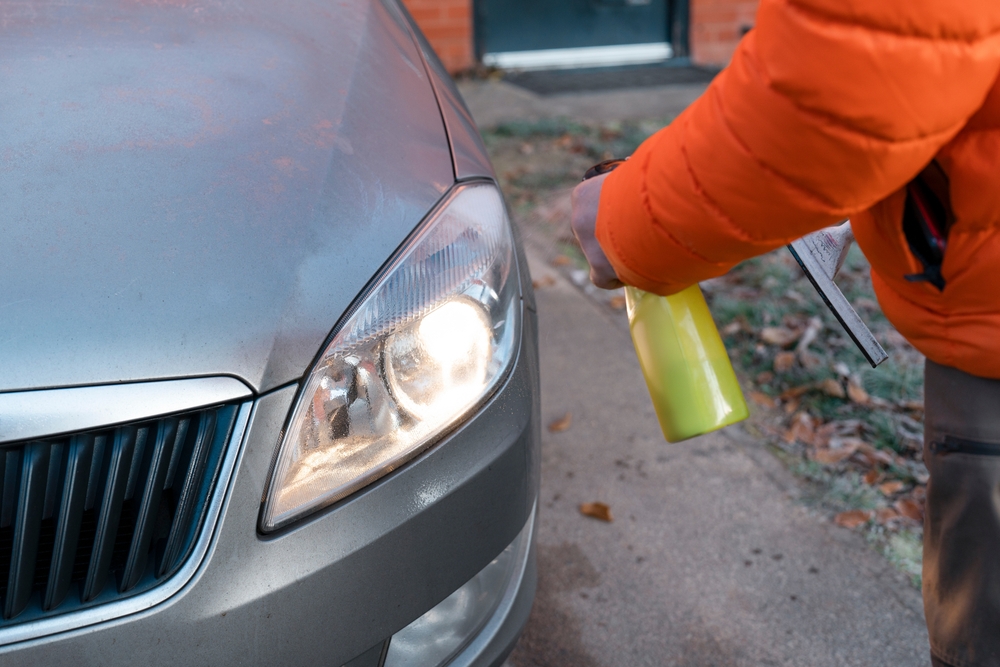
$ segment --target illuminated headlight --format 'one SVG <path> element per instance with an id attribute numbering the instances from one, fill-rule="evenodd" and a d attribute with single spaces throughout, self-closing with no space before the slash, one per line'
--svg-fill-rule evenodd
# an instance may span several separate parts
<path id="1" fill-rule="evenodd" d="M 343 498 L 392 471 L 431 445 L 485 400 L 506 373 L 515 350 L 519 308 L 512 236 L 502 199 L 494 185 L 480 183 L 457 187 L 426 221 L 341 324 L 303 386 L 278 452 L 265 504 L 262 529 L 266 532 Z"/>

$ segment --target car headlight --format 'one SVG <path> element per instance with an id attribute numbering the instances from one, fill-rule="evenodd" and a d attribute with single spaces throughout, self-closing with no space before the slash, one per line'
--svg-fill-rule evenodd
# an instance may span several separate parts
<path id="1" fill-rule="evenodd" d="M 512 235 L 501 196 L 493 184 L 477 183 L 457 187 L 428 218 L 340 325 L 304 384 L 279 448 L 265 503 L 262 530 L 267 532 L 345 497 L 395 469 L 423 451 L 489 397 L 506 372 L 515 352 L 519 304 Z"/>

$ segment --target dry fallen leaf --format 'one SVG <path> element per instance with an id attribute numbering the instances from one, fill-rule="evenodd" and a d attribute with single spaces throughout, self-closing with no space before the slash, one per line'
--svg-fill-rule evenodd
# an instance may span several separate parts
<path id="1" fill-rule="evenodd" d="M 792 369 L 796 360 L 796 356 L 794 352 L 785 351 L 777 353 L 775 356 L 773 364 L 773 370 L 777 373 L 784 373 Z"/>
<path id="2" fill-rule="evenodd" d="M 765 343 L 781 347 L 785 347 L 793 343 L 799 339 L 800 333 L 786 327 L 764 327 L 760 333 L 760 339 Z"/>
<path id="3" fill-rule="evenodd" d="M 796 348 L 796 352 L 800 354 L 804 353 L 807 349 L 816 339 L 818 335 L 823 329 L 823 321 L 818 317 L 812 317 L 809 321 L 804 332 L 803 332 Z"/>
<path id="4" fill-rule="evenodd" d="M 572 260 L 568 257 L 564 255 L 558 255 L 552 260 L 551 264 L 554 266 L 566 266 L 572 263 Z"/>
<path id="5" fill-rule="evenodd" d="M 881 478 L 881 473 L 876 469 L 872 469 L 865 474 L 863 479 L 866 484 L 870 485 L 874 485 Z"/>
<path id="6" fill-rule="evenodd" d="M 898 403 L 899 407 L 905 410 L 914 411 L 924 411 L 924 402 L 921 400 L 906 400 Z"/>
<path id="7" fill-rule="evenodd" d="M 845 398 L 845 392 L 843 386 L 835 379 L 829 378 L 822 381 L 817 387 L 825 394 L 832 397 L 841 398 Z"/>
<path id="8" fill-rule="evenodd" d="M 897 480 L 891 480 L 883 483 L 879 485 L 878 489 L 884 496 L 890 496 L 902 491 L 906 486 L 904 482 Z"/>
<path id="9" fill-rule="evenodd" d="M 614 296 L 609 300 L 609 304 L 613 309 L 620 310 L 626 307 L 626 300 L 624 296 L 617 295 L 619 296 Z"/>
<path id="10" fill-rule="evenodd" d="M 804 350 L 797 354 L 800 362 L 804 368 L 811 371 L 819 368 L 824 365 L 823 357 L 808 350 Z"/>
<path id="11" fill-rule="evenodd" d="M 548 430 L 553 433 L 566 431 L 571 426 L 572 420 L 572 414 L 568 411 L 562 418 L 552 421 L 548 426 Z"/>
<path id="12" fill-rule="evenodd" d="M 771 382 L 774 378 L 774 373 L 770 371 L 762 371 L 755 376 L 755 382 L 758 384 L 767 384 Z"/>
<path id="13" fill-rule="evenodd" d="M 816 429 L 816 434 L 815 443 L 817 447 L 824 447 L 828 446 L 833 438 L 840 438 L 857 435 L 861 427 L 861 420 L 851 419 L 849 420 L 837 420 L 829 422 Z"/>
<path id="14" fill-rule="evenodd" d="M 855 528 L 868 522 L 872 516 L 871 510 L 850 510 L 837 514 L 833 521 L 838 525 L 851 529 Z"/>
<path id="15" fill-rule="evenodd" d="M 583 515 L 603 521 L 612 523 L 613 519 L 609 506 L 604 503 L 598 502 L 589 502 L 580 504 L 579 510 Z"/>
<path id="16" fill-rule="evenodd" d="M 892 521 L 900 518 L 900 514 L 893 508 L 889 507 L 883 507 L 876 510 L 875 517 L 876 522 L 881 525 L 884 525 Z"/>
<path id="17" fill-rule="evenodd" d="M 530 143 L 524 142 L 520 147 L 520 152 L 524 155 L 531 155 L 534 151 L 534 147 Z"/>
<path id="18" fill-rule="evenodd" d="M 731 322 L 720 329 L 720 334 L 723 336 L 731 336 L 736 334 L 740 332 L 743 328 L 743 323 L 738 319 Z"/>
<path id="19" fill-rule="evenodd" d="M 849 379 L 847 389 L 847 395 L 850 399 L 853 402 L 860 405 L 865 405 L 870 402 L 870 398 L 867 392 L 863 389 L 858 381 L 853 377 Z"/>
<path id="20" fill-rule="evenodd" d="M 815 434 L 815 424 L 813 419 L 807 412 L 798 412 L 792 419 L 791 425 L 784 435 L 785 441 L 790 443 L 796 440 L 808 445 L 812 445 Z"/>
<path id="21" fill-rule="evenodd" d="M 857 447 L 851 447 L 846 447 L 823 449 L 817 449 L 810 452 L 811 458 L 816 461 L 824 465 L 835 465 L 847 459 L 856 451 Z"/>
<path id="22" fill-rule="evenodd" d="M 533 289 L 540 289 L 551 286 L 555 284 L 555 279 L 550 275 L 545 275 L 538 279 L 532 281 Z"/>
<path id="23" fill-rule="evenodd" d="M 835 435 L 844 436 L 850 436 L 859 434 L 867 423 L 859 419 L 849 419 L 837 420 L 830 422 L 831 427 Z"/>
<path id="24" fill-rule="evenodd" d="M 889 453 L 883 450 L 875 448 L 869 444 L 862 442 L 858 448 L 858 452 L 864 457 L 869 466 L 873 467 L 880 463 L 884 465 L 893 465 L 896 461 L 895 457 Z"/>
<path id="25" fill-rule="evenodd" d="M 904 498 L 895 502 L 893 506 L 901 515 L 916 522 L 922 522 L 924 513 L 920 504 L 913 500 L 908 498 Z"/>
<path id="26" fill-rule="evenodd" d="M 752 402 L 766 408 L 773 408 L 777 406 L 775 399 L 762 392 L 756 391 L 749 391 L 748 395 Z"/>
<path id="27" fill-rule="evenodd" d="M 793 387 L 783 392 L 780 396 L 783 400 L 799 397 L 814 389 L 815 385 L 811 383 L 794 387 Z"/>
<path id="28" fill-rule="evenodd" d="M 836 437 L 824 440 L 820 433 L 823 429 L 816 430 L 813 437 L 814 453 L 814 459 L 822 463 L 834 464 L 842 461 L 854 454 L 863 443 L 860 439 Z"/>

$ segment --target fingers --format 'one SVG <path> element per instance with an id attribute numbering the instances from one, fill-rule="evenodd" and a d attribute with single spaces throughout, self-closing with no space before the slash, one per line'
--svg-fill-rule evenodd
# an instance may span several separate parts
<path id="1" fill-rule="evenodd" d="M 597 215 L 601 189 L 606 174 L 586 180 L 574 189 L 572 196 L 571 228 L 591 268 L 590 278 L 594 285 L 602 289 L 615 289 L 623 285 L 610 262 L 598 242 L 595 235 Z"/>
<path id="2" fill-rule="evenodd" d="M 598 272 L 592 265 L 590 272 L 590 280 L 596 287 L 607 290 L 614 290 L 625 286 L 618 278 L 616 274 L 612 271 L 610 276 L 605 272 Z"/>

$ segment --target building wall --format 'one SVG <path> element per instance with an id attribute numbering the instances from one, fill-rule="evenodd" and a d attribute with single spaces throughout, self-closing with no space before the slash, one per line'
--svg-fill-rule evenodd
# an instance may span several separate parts
<path id="1" fill-rule="evenodd" d="M 447 69 L 454 73 L 468 68 L 474 65 L 474 58 L 472 13 L 472 0 L 403 0 L 403 2 L 433 47 Z"/>
<path id="2" fill-rule="evenodd" d="M 690 0 L 690 27 L 689 36 L 692 60 L 697 64 L 721 66 L 728 63 L 741 37 L 754 23 L 758 0 Z"/>

